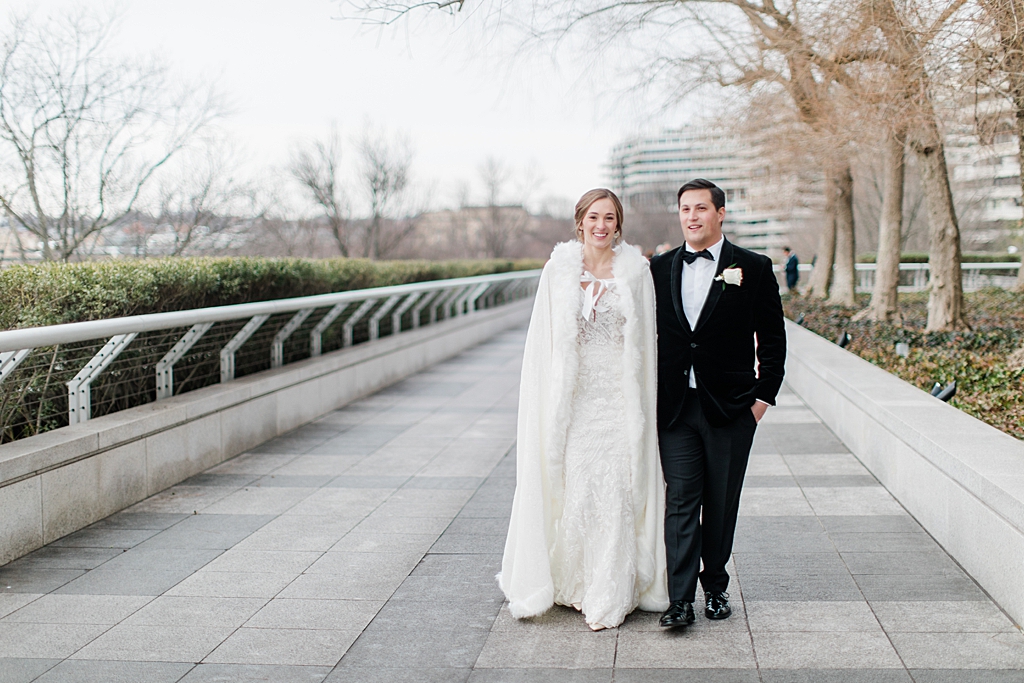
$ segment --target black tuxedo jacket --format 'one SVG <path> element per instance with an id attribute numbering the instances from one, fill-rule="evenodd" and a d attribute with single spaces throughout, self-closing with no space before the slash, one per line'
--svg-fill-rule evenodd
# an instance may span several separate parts
<path id="1" fill-rule="evenodd" d="M 684 398 L 689 390 L 689 373 L 692 367 L 696 376 L 697 392 L 704 415 L 712 426 L 724 426 L 748 410 L 757 399 L 773 405 L 783 380 L 786 349 L 784 318 L 778 284 L 769 258 L 737 246 L 725 239 L 715 275 L 730 267 L 742 269 L 742 282 L 739 286 L 713 281 L 695 328 L 691 329 L 684 312 L 682 301 L 683 246 L 655 257 L 650 263 L 656 294 L 658 345 L 658 425 L 660 429 L 672 429 L 679 418 Z"/>

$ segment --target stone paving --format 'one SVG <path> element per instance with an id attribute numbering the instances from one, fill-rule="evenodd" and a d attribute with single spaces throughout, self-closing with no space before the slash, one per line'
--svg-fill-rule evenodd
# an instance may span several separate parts
<path id="1" fill-rule="evenodd" d="M 667 634 L 656 626 L 657 615 L 634 613 L 621 628 L 592 634 L 576 612 L 560 608 L 527 623 L 512 620 L 495 583 L 515 481 L 514 446 L 518 376 L 524 333 L 518 329 L 282 437 L 0 569 L 0 683 L 241 682 L 611 682 L 700 681 L 710 683 L 1024 682 L 1024 636 L 794 395 L 786 392 L 759 428 L 747 476 L 732 567 L 734 616 L 723 622 L 698 621 L 687 631 Z"/>

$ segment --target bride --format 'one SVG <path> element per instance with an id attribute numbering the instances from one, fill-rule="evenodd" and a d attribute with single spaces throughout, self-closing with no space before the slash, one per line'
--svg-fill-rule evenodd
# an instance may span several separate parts
<path id="1" fill-rule="evenodd" d="M 595 189 L 584 194 L 574 209 L 577 241 L 557 244 L 542 274 L 527 337 L 521 381 L 517 441 L 517 484 L 499 581 L 516 619 L 541 615 L 555 603 L 577 608 L 593 630 L 616 627 L 637 607 L 646 611 L 663 611 L 668 605 L 664 540 L 664 485 L 658 456 L 655 417 L 656 388 L 655 309 L 653 286 L 647 262 L 639 250 L 621 241 L 623 208 L 611 190 Z"/>

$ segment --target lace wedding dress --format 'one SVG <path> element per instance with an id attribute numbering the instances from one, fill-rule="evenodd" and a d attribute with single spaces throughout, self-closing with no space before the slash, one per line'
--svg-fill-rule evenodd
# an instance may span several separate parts
<path id="1" fill-rule="evenodd" d="M 624 322 L 614 280 L 598 280 L 587 272 L 582 281 L 589 284 L 578 323 L 579 368 L 573 397 L 564 460 L 564 506 L 551 563 L 556 603 L 575 607 L 583 612 L 588 624 L 595 629 L 617 627 L 638 604 L 636 543 L 630 465 L 622 386 L 624 366 Z"/>

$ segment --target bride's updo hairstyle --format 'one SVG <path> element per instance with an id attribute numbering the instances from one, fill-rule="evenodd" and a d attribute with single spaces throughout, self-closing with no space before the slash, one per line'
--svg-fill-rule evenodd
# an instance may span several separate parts
<path id="1" fill-rule="evenodd" d="M 583 242 L 584 240 L 582 224 L 583 220 L 593 203 L 602 199 L 610 199 L 615 207 L 616 222 L 617 226 L 614 239 L 616 245 L 622 240 L 623 218 L 624 211 L 621 202 L 615 193 L 608 189 L 598 188 L 587 192 L 580 198 L 575 207 L 575 212 L 574 216 L 576 237 L 578 241 Z"/>

